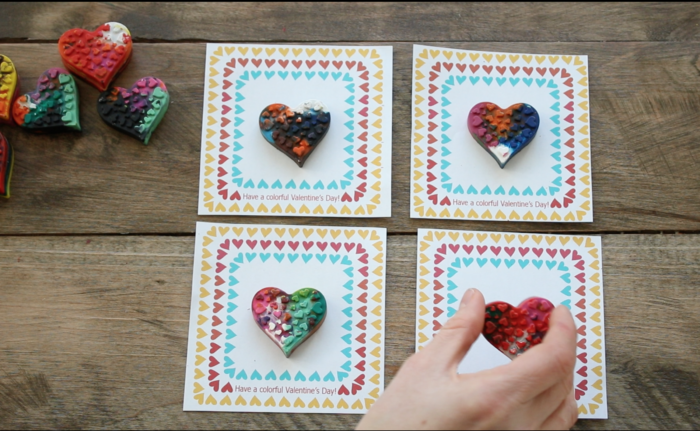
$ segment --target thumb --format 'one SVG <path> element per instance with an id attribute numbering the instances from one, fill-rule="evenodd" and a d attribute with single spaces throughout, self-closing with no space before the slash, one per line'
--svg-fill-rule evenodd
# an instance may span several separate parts
<path id="1" fill-rule="evenodd" d="M 450 319 L 444 325 L 423 352 L 434 357 L 433 362 L 456 372 L 457 367 L 462 360 L 473 343 L 482 332 L 485 317 L 485 304 L 483 295 L 479 290 L 471 288 L 466 291 L 461 301 L 457 313 Z"/>

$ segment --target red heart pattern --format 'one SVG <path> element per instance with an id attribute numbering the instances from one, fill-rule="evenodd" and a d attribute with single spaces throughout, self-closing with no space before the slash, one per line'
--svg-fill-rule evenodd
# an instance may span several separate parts
<path id="1" fill-rule="evenodd" d="M 543 298 L 533 297 L 522 301 L 518 307 L 514 307 L 508 303 L 500 301 L 493 302 L 486 305 L 485 323 L 482 333 L 487 341 L 508 357 L 514 359 L 535 345 L 540 344 L 549 328 L 549 319 L 554 307 L 551 302 Z"/>

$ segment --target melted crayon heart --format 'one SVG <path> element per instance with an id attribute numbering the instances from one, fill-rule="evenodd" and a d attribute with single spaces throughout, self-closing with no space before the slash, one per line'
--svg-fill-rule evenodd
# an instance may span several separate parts
<path id="1" fill-rule="evenodd" d="M 0 197 L 9 198 L 10 196 L 10 182 L 14 160 L 14 155 L 12 147 L 2 134 L 0 134 Z"/>
<path id="2" fill-rule="evenodd" d="M 533 140 L 539 127 L 540 121 L 538 113 L 531 105 L 523 103 L 514 104 L 506 109 L 501 109 L 496 103 L 482 102 L 477 104 L 471 109 L 467 119 L 469 131 L 473 137 L 497 162 L 501 168 L 505 167 L 506 163 Z"/>
<path id="3" fill-rule="evenodd" d="M 119 87 L 111 87 L 100 95 L 97 104 L 100 117 L 109 125 L 118 130 L 138 139 L 147 144 L 152 134 L 161 121 L 168 109 L 170 98 L 167 88 L 162 81 L 154 77 L 140 78 L 130 89 Z"/>
<path id="4" fill-rule="evenodd" d="M 105 91 L 117 74 L 123 70 L 129 62 L 132 51 L 132 42 L 129 30 L 124 25 L 114 22 L 110 22 L 100 26 L 93 32 L 82 29 L 72 29 L 65 32 L 59 39 L 59 52 L 66 68 L 100 90 Z"/>
<path id="5" fill-rule="evenodd" d="M 19 94 L 19 77 L 13 63 L 9 57 L 0 54 L 0 123 L 12 123 L 12 117 L 11 113 L 12 109 L 12 102 L 16 99 Z"/>
<path id="6" fill-rule="evenodd" d="M 12 114 L 15 122 L 22 127 L 33 130 L 42 131 L 51 131 L 67 129 L 81 130 L 79 119 L 79 99 L 77 87 L 73 78 L 66 70 L 59 68 L 53 68 L 46 71 L 39 77 L 37 87 L 34 92 L 25 94 L 19 97 L 14 101 Z"/>
<path id="7" fill-rule="evenodd" d="M 525 300 L 517 307 L 501 301 L 493 302 L 486 305 L 485 323 L 482 334 L 492 345 L 511 359 L 515 358 L 523 353 L 533 346 L 541 343 L 549 327 L 549 318 L 554 308 L 551 302 L 543 298 L 533 297 Z"/>
<path id="8" fill-rule="evenodd" d="M 303 288 L 291 294 L 286 293 L 278 288 L 269 287 L 260 290 L 254 296 L 251 307 L 254 319 L 260 328 L 283 352 L 287 358 L 304 342 L 320 328 L 327 314 L 327 306 L 325 298 L 321 292 L 311 288 Z"/>
<path id="9" fill-rule="evenodd" d="M 293 109 L 283 104 L 272 104 L 264 108 L 259 119 L 259 126 L 262 134 L 266 141 L 293 160 L 301 168 L 305 161 L 318 146 L 328 131 L 331 123 L 331 114 L 319 100 L 310 100 Z"/>

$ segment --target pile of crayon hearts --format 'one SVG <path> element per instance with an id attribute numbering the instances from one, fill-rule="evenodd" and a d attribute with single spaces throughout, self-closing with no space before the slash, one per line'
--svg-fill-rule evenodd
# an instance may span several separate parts
<path id="1" fill-rule="evenodd" d="M 131 35 L 127 27 L 119 23 L 109 22 L 100 26 L 94 31 L 79 29 L 68 30 L 59 38 L 58 47 L 65 69 L 56 67 L 47 70 L 39 76 L 35 91 L 20 95 L 20 79 L 15 65 L 9 57 L 0 54 L 0 123 L 19 126 L 27 130 L 42 132 L 81 130 L 79 111 L 80 99 L 73 75 L 79 77 L 102 92 L 97 101 L 98 114 L 108 125 L 147 144 L 168 109 L 170 98 L 166 85 L 160 79 L 150 76 L 140 79 L 128 89 L 111 85 L 118 74 L 124 70 L 130 61 L 133 47 Z M 10 182 L 14 159 L 13 149 L 5 137 L 0 132 L 0 197 L 10 198 Z"/>

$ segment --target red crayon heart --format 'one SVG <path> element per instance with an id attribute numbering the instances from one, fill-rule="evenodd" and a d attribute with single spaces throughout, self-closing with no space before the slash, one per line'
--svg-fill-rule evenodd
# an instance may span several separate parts
<path id="1" fill-rule="evenodd" d="M 12 146 L 11 146 L 1 133 L 0 135 L 0 197 L 9 198 L 10 196 L 10 182 L 14 160 L 14 155 Z"/>
<path id="2" fill-rule="evenodd" d="M 59 39 L 59 52 L 65 66 L 69 71 L 82 78 L 101 91 L 105 91 L 114 79 L 126 66 L 131 58 L 132 48 L 132 42 L 130 32 L 124 25 L 114 22 L 110 22 L 102 25 L 92 32 L 82 29 L 72 29 L 65 32 Z"/>
<path id="3" fill-rule="evenodd" d="M 482 334 L 492 345 L 511 359 L 515 358 L 523 353 L 533 346 L 541 343 L 549 327 L 549 318 L 554 308 L 551 302 L 543 298 L 533 297 L 525 300 L 515 307 L 505 302 L 499 301 L 493 302 L 486 305 L 485 324 Z"/>

